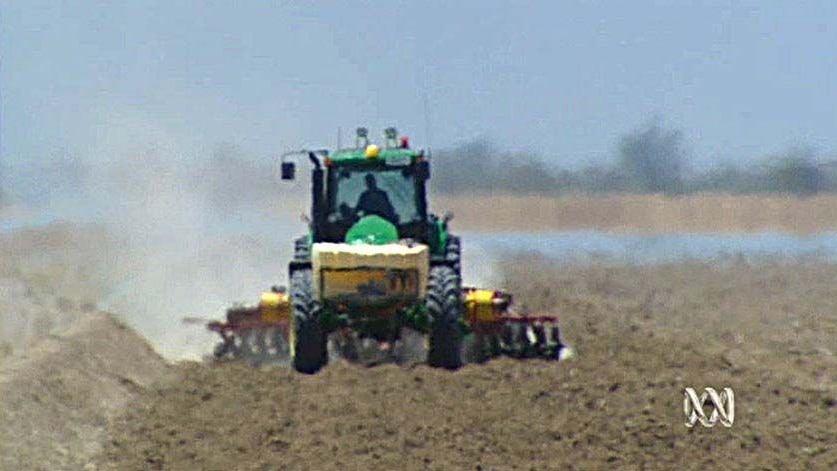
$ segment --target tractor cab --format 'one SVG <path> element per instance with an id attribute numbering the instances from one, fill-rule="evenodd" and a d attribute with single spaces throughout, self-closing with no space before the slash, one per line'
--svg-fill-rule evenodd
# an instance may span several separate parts
<path id="1" fill-rule="evenodd" d="M 426 183 L 430 176 L 429 165 L 423 151 L 410 149 L 408 138 L 399 136 L 393 127 L 385 131 L 385 146 L 379 146 L 369 142 L 367 130 L 359 127 L 355 147 L 330 153 L 323 151 L 305 151 L 314 166 L 312 181 L 311 242 L 384 244 L 407 239 L 428 245 L 433 253 L 440 249 L 439 235 L 442 228 L 434 216 L 428 215 L 427 204 Z M 294 172 L 293 163 L 282 161 L 282 179 L 292 179 Z"/>

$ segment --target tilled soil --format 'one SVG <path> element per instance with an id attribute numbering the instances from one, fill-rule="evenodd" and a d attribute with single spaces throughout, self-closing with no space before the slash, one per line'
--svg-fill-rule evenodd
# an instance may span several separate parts
<path id="1" fill-rule="evenodd" d="M 8 360 L 0 371 L 0 470 L 36 470 L 81 469 L 101 453 L 109 421 L 118 415 L 153 384 L 164 379 L 169 367 L 135 332 L 106 313 L 92 313 L 81 316 L 75 325 L 62 334 L 49 337 L 30 349 L 25 357 L 14 357 Z"/>
<path id="2" fill-rule="evenodd" d="M 96 304 L 109 285 L 108 269 L 119 246 L 100 227 L 58 224 L 0 235 L 0 470 L 51 470 L 93 468 L 92 460 L 101 453 L 108 422 L 120 414 L 139 393 L 165 377 L 169 367 L 143 338 L 114 316 L 100 311 Z"/>
<path id="3" fill-rule="evenodd" d="M 797 197 L 786 195 L 763 195 L 694 194 L 677 196 L 620 194 L 593 196 L 568 194 L 557 197 L 530 195 L 511 195 L 487 194 L 477 198 L 469 194 L 460 196 L 444 195 L 435 197 L 433 206 L 441 211 L 451 211 L 456 215 L 455 226 L 459 229 L 493 231 L 545 231 L 591 229 L 659 234 L 668 232 L 729 233 L 768 231 L 779 231 L 793 233 L 812 233 L 836 230 L 837 223 L 837 199 L 832 195 L 809 197 Z"/>
<path id="4" fill-rule="evenodd" d="M 700 353 L 660 343 L 649 349 L 630 348 L 590 353 L 573 364 L 526 363 L 502 359 L 483 366 L 470 366 L 453 374 L 422 367 L 407 371 L 389 366 L 368 370 L 343 364 L 333 366 L 316 377 L 305 377 L 286 371 L 259 371 L 237 366 L 211 368 L 195 364 L 182 367 L 178 381 L 151 391 L 130 410 L 108 441 L 105 461 L 109 469 L 588 469 L 636 466 L 652 469 L 698 468 L 709 465 L 734 468 L 757 467 L 785 469 L 811 465 L 827 469 L 837 462 L 834 400 L 828 395 L 779 385 L 768 375 L 738 375 L 724 367 L 721 357 L 694 359 Z M 732 385 L 739 399 L 736 421 L 732 429 L 686 429 L 682 412 L 683 387 L 692 384 Z"/>
<path id="5" fill-rule="evenodd" d="M 111 428 L 99 466 L 106 469 L 620 469 L 837 469 L 837 384 L 835 378 L 837 267 L 813 261 L 749 261 L 737 259 L 707 263 L 691 262 L 657 266 L 614 266 L 606 264 L 554 267 L 534 257 L 519 256 L 506 267 L 506 283 L 536 308 L 561 314 L 567 336 L 580 355 L 574 360 L 560 363 L 503 359 L 450 372 L 419 366 L 407 370 L 393 365 L 367 368 L 336 362 L 314 376 L 303 376 L 284 369 L 257 370 L 238 365 L 179 364 L 176 379 L 146 389 Z M 684 387 L 732 387 L 737 401 L 733 427 L 687 428 L 683 411 Z"/>

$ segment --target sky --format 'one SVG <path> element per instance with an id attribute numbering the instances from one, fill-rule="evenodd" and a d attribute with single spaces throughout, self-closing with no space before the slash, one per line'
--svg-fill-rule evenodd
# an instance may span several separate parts
<path id="1" fill-rule="evenodd" d="M 0 5 L 0 157 L 10 167 L 73 155 L 107 160 L 108 140 L 133 141 L 139 146 L 175 143 L 183 159 L 202 159 L 219 143 L 234 143 L 253 159 L 269 159 L 289 148 L 335 146 L 339 128 L 346 143 L 357 126 L 367 126 L 375 134 L 394 124 L 419 147 L 444 148 L 475 139 L 488 139 L 504 150 L 531 152 L 554 164 L 574 168 L 613 157 L 619 137 L 653 120 L 682 131 L 696 163 L 751 160 L 803 144 L 833 155 L 837 147 L 837 1 L 570 2 L 480 1 L 267 2 L 189 1 L 76 2 L 4 0 Z"/>

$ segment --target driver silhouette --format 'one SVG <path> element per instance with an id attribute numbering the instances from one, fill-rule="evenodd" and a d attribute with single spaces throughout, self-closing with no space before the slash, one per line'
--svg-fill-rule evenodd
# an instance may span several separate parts
<path id="1" fill-rule="evenodd" d="M 362 211 L 365 215 L 377 215 L 395 224 L 398 223 L 399 218 L 390 200 L 386 191 L 379 189 L 374 175 L 368 172 L 365 177 L 366 189 L 360 196 L 355 209 L 356 215 Z"/>

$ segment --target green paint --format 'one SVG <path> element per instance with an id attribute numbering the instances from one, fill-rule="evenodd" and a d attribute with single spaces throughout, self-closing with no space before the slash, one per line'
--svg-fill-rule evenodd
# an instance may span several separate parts
<path id="1" fill-rule="evenodd" d="M 434 251 L 436 255 L 443 255 L 446 253 L 448 237 L 448 233 L 446 225 L 440 218 L 436 222 L 437 227 L 438 239 L 435 244 Z"/>
<path id="2" fill-rule="evenodd" d="M 348 326 L 350 322 L 349 317 L 345 314 L 341 314 L 326 306 L 324 306 L 320 313 L 319 319 L 324 331 L 328 333 L 332 332 L 340 328 Z"/>
<path id="3" fill-rule="evenodd" d="M 345 242 L 352 245 L 363 244 L 382 245 L 399 241 L 399 236 L 396 226 L 385 219 L 375 215 L 370 215 L 362 218 L 350 228 L 346 234 Z"/>
<path id="4" fill-rule="evenodd" d="M 378 158 L 366 158 L 364 149 L 341 150 L 333 154 L 329 157 L 334 163 L 349 163 L 370 162 L 404 159 L 409 158 L 412 164 L 421 156 L 421 152 L 411 149 L 387 149 L 385 148 L 380 150 Z"/>
<path id="5" fill-rule="evenodd" d="M 404 309 L 403 314 L 403 325 L 412 329 L 418 332 L 425 333 L 429 332 L 432 321 L 424 303 L 420 303 Z"/>
<path id="6" fill-rule="evenodd" d="M 458 327 L 460 332 L 463 337 L 473 333 L 472 329 L 471 329 L 470 325 L 464 317 L 458 320 Z"/>

